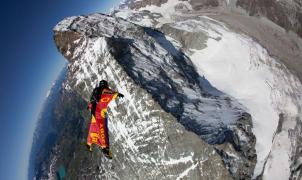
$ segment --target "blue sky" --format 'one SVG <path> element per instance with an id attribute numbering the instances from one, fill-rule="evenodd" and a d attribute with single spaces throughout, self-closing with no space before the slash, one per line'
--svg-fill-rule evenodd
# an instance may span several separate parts
<path id="1" fill-rule="evenodd" d="M 2 147 L 0 149 L 0 175 L 1 179 L 12 180 L 21 180 L 27 178 L 27 170 L 28 158 L 31 145 L 32 135 L 37 119 L 40 110 L 48 90 L 50 89 L 52 83 L 56 78 L 66 62 L 62 56 L 58 53 L 53 40 L 53 35 L 52 28 L 61 20 L 65 17 L 75 15 L 86 14 L 94 12 L 109 12 L 107 11 L 121 0 L 35 0 L 5 0 L 1 1 L 0 10 L 1 15 L 0 40 L 0 110 L 1 114 L 0 121 L 0 138 Z"/>

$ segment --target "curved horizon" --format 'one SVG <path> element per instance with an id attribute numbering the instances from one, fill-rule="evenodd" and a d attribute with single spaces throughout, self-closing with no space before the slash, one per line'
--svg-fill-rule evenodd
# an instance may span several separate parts
<path id="1" fill-rule="evenodd" d="M 73 1 L 72 0 L 43 2 L 36 0 L 30 3 L 22 1 L 14 0 L 8 2 L 2 6 L 2 17 L 7 17 L 3 22 L 5 28 L 1 29 L 2 38 L 5 43 L 3 49 L 0 75 L 2 84 L 6 84 L 0 88 L 2 97 L 1 108 L 3 119 L 0 133 L 2 142 L 5 146 L 0 150 L 1 158 L 0 166 L 2 178 L 11 180 L 28 179 L 28 170 L 34 132 L 48 92 L 51 88 L 53 83 L 58 77 L 66 62 L 57 50 L 53 41 L 52 28 L 65 17 L 96 12 L 106 13 L 120 1 L 118 0 L 107 2 L 96 0 L 85 2 L 77 0 Z"/>

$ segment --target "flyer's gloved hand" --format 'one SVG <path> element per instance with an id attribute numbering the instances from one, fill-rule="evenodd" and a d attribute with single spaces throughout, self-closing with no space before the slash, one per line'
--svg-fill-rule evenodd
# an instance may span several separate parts
<path id="1" fill-rule="evenodd" d="M 92 103 L 89 103 L 87 107 L 87 110 L 91 110 L 92 108 Z"/>
<path id="2" fill-rule="evenodd" d="M 118 97 L 123 98 L 124 96 L 124 95 L 120 93 L 119 92 Z"/>

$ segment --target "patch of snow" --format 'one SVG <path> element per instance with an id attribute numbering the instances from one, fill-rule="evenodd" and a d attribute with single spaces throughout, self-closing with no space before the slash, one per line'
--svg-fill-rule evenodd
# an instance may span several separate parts
<path id="1" fill-rule="evenodd" d="M 51 160 L 49 168 L 49 171 L 47 175 L 48 175 L 48 179 L 51 180 L 55 180 L 56 178 L 56 172 L 55 165 L 57 161 L 57 157 L 55 155 Z"/>
<path id="2" fill-rule="evenodd" d="M 65 90 L 70 91 L 71 91 L 71 89 L 70 85 L 66 83 L 66 84 L 63 85 Z"/>
<path id="3" fill-rule="evenodd" d="M 68 17 L 64 19 L 65 20 L 60 22 L 52 29 L 55 31 L 68 31 L 68 28 L 69 26 L 72 22 L 74 20 L 78 17 L 75 16 L 70 16 L 72 17 Z"/>
<path id="4" fill-rule="evenodd" d="M 288 137 L 288 132 L 286 131 L 280 132 L 282 133 L 277 134 L 276 139 L 273 144 L 272 150 L 273 148 L 273 150 L 268 157 L 268 159 L 266 163 L 266 167 L 264 170 L 263 175 L 263 179 L 268 180 L 282 180 L 289 179 L 290 173 L 290 160 L 291 154 L 288 152 L 290 152 L 291 142 L 289 138 Z"/>
<path id="5" fill-rule="evenodd" d="M 152 12 L 153 13 L 158 13 L 162 15 L 158 20 L 160 23 L 161 24 L 169 23 L 173 21 L 173 15 L 174 17 L 177 13 L 175 9 L 175 6 L 181 3 L 182 4 L 186 5 L 189 9 L 192 9 L 191 5 L 187 2 L 178 0 L 168 0 L 167 2 L 163 4 L 159 7 L 155 5 L 150 5 L 139 9 L 139 11 L 147 10 Z"/>
<path id="6" fill-rule="evenodd" d="M 189 172 L 197 167 L 198 163 L 193 164 L 191 167 L 188 168 L 178 176 L 176 180 L 180 180 L 186 176 L 187 176 Z"/>
<path id="7" fill-rule="evenodd" d="M 190 32 L 203 32 L 208 35 L 209 38 L 211 38 L 215 39 L 220 37 L 221 36 L 220 32 L 216 30 L 216 27 L 220 25 L 215 25 L 211 19 L 209 19 L 203 16 L 204 17 L 200 17 L 201 19 L 202 20 L 189 19 L 191 20 L 182 21 L 174 23 L 173 26 L 174 28 Z M 211 20 L 212 22 L 211 26 L 209 26 L 209 23 L 211 23 Z"/>
<path id="8" fill-rule="evenodd" d="M 162 159 L 161 164 L 167 165 L 170 165 L 182 163 L 186 163 L 190 162 L 193 163 L 193 159 L 192 159 L 194 155 L 194 153 L 190 153 L 192 154 L 189 156 L 182 157 L 178 159 L 169 158 L 169 160 L 163 160 Z"/>
<path id="9" fill-rule="evenodd" d="M 117 17 L 123 18 L 124 19 L 128 19 L 128 18 L 131 14 L 131 10 L 127 9 L 119 9 L 118 12 L 117 11 L 114 15 Z"/>

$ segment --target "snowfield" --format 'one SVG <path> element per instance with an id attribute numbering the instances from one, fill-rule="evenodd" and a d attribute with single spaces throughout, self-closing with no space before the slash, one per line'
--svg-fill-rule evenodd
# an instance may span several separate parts
<path id="1" fill-rule="evenodd" d="M 286 130 L 273 139 L 278 125 L 279 118 L 279 114 L 283 113 L 295 118 L 298 114 L 298 105 L 300 105 L 300 96 L 302 87 L 298 79 L 289 72 L 284 65 L 280 64 L 277 60 L 269 56 L 267 51 L 249 37 L 232 32 L 222 25 L 217 25 L 217 21 L 207 18 L 201 23 L 193 22 L 190 20 L 180 23 L 188 25 L 184 27 L 193 26 L 196 31 L 203 30 L 207 27 L 210 29 L 209 35 L 216 31 L 215 37 L 219 36 L 219 40 L 210 37 L 207 42 L 207 48 L 200 50 L 193 50 L 193 54 L 190 57 L 201 76 L 203 76 L 218 89 L 236 98 L 242 104 L 246 106 L 253 119 L 253 132 L 257 139 L 256 145 L 257 157 L 257 163 L 254 173 L 254 177 L 258 176 L 262 171 L 265 162 L 270 152 L 274 155 L 274 160 L 268 161 L 269 167 L 264 174 L 264 179 L 288 179 L 290 174 L 290 140 L 288 136 L 287 129 L 295 127 L 295 120 L 293 120 Z M 272 148 L 274 139 L 274 143 L 282 144 L 282 147 Z"/>

